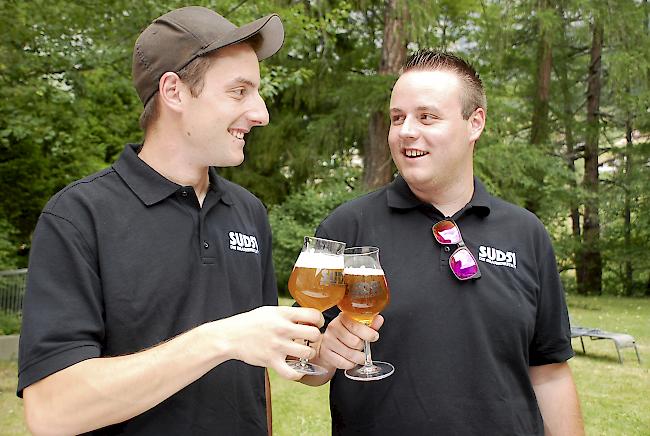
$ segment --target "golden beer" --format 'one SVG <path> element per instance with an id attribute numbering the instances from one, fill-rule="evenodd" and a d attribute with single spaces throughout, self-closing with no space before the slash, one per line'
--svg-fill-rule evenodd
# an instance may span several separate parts
<path id="1" fill-rule="evenodd" d="M 342 256 L 337 257 L 302 253 L 291 273 L 288 284 L 289 292 L 301 307 L 313 308 L 322 311 L 335 306 L 345 293 L 345 285 L 343 281 L 343 260 Z"/>
<path id="2" fill-rule="evenodd" d="M 377 314 L 382 311 L 389 302 L 389 291 L 383 271 L 380 269 L 346 268 L 343 277 L 346 287 L 345 296 L 338 302 L 338 307 L 349 317 L 359 322 L 369 325 Z"/>

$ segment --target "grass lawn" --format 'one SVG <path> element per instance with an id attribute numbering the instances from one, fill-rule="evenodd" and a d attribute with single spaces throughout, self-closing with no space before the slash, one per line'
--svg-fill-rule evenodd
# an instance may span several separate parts
<path id="1" fill-rule="evenodd" d="M 606 435 L 650 435 L 650 299 L 628 299 L 609 297 L 578 297 L 571 294 L 567 299 L 573 325 L 597 328 L 613 332 L 625 332 L 635 337 L 643 363 L 639 366 L 633 349 L 629 347 L 620 351 L 625 363 L 619 365 L 614 343 L 610 340 L 591 340 L 584 338 L 587 355 L 583 355 L 579 338 L 573 339 L 573 346 L 577 356 L 570 361 L 580 397 L 587 434 L 591 436 Z"/>
<path id="2" fill-rule="evenodd" d="M 592 341 L 585 338 L 586 356 L 582 354 L 579 339 L 574 339 L 573 345 L 577 355 L 570 362 L 578 388 L 588 436 L 633 436 L 650 435 L 650 299 L 626 299 L 610 297 L 580 297 L 571 295 L 567 298 L 573 324 L 611 331 L 628 333 L 635 336 L 644 364 L 638 365 L 633 349 L 622 349 L 624 364 L 619 365 L 613 341 L 607 340 Z M 330 426 L 327 386 L 313 388 L 279 378 L 275 373 L 271 372 L 274 434 L 278 436 L 299 435 L 330 435 Z M 15 397 L 16 362 L 0 362 L 0 435 L 27 435 L 22 418 L 22 402 Z"/>

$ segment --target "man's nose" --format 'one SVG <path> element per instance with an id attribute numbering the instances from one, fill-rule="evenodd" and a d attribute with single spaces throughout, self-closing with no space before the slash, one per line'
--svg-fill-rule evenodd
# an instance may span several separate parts
<path id="1" fill-rule="evenodd" d="M 399 131 L 399 136 L 404 139 L 409 138 L 413 138 L 417 136 L 417 129 L 413 120 L 411 116 L 406 116 L 403 122 Z"/>
<path id="2" fill-rule="evenodd" d="M 269 120 L 269 114 L 265 103 L 261 96 L 258 93 L 257 96 L 253 102 L 252 106 L 248 113 L 248 117 L 251 123 L 255 126 L 264 126 L 268 124 Z"/>

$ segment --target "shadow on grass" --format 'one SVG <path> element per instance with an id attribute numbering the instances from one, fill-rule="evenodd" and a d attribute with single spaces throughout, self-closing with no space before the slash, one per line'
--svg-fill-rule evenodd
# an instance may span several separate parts
<path id="1" fill-rule="evenodd" d="M 586 354 L 579 350 L 574 347 L 575 358 L 583 359 L 592 361 L 605 363 L 612 364 L 620 364 L 618 358 L 615 354 L 613 355 L 607 355 L 587 352 Z M 631 362 L 636 366 L 641 366 L 637 360 L 636 355 L 632 354 L 631 356 L 623 356 L 623 365 L 627 365 Z"/>

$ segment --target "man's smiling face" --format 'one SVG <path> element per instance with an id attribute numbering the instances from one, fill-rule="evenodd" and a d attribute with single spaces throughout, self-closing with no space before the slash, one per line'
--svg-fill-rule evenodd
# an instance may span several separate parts
<path id="1" fill-rule="evenodd" d="M 412 188 L 424 191 L 441 186 L 461 176 L 471 174 L 473 149 L 474 144 L 482 131 L 484 119 L 477 122 L 476 111 L 466 120 L 462 115 L 461 87 L 463 83 L 454 72 L 443 70 L 413 70 L 405 73 L 397 80 L 392 92 L 390 106 L 391 123 L 388 138 L 392 158 L 402 176 Z"/>
<path id="2" fill-rule="evenodd" d="M 258 59 L 253 49 L 246 44 L 237 44 L 219 50 L 205 76 L 203 89 L 198 96 L 187 99 L 187 105 L 183 115 L 185 138 L 190 146 L 189 153 L 192 157 L 191 161 L 202 166 L 215 166 L 224 167 L 240 165 L 244 158 L 243 150 L 245 143 L 244 136 L 253 126 L 262 126 L 268 124 L 269 116 L 266 106 L 259 93 L 260 75 Z"/>

